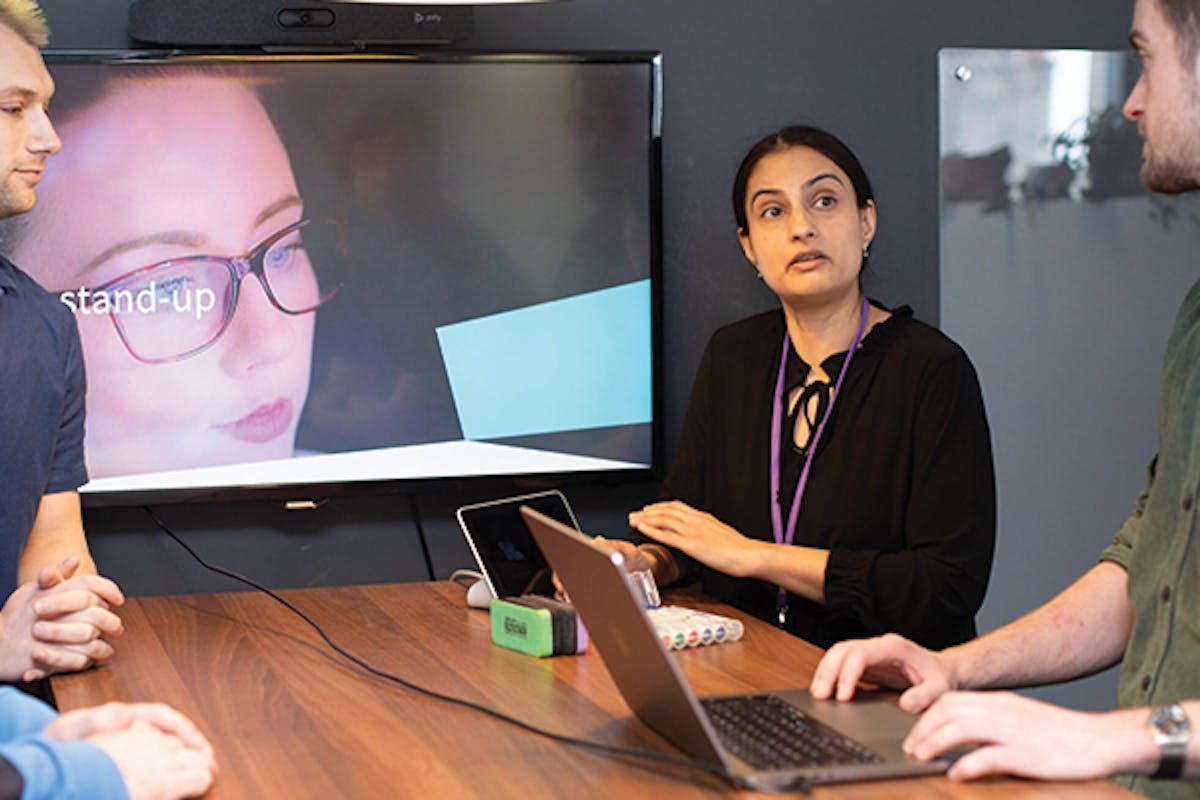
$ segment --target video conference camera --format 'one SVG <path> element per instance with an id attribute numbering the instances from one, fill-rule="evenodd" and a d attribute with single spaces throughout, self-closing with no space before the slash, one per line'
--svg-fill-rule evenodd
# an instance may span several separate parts
<path id="1" fill-rule="evenodd" d="M 135 0 L 130 7 L 128 29 L 130 36 L 142 42 L 178 46 L 250 46 L 325 45 L 358 48 L 370 45 L 406 46 L 451 44 L 465 39 L 473 30 L 473 9 L 468 6 L 428 6 L 351 3 L 319 3 L 302 0 Z"/>

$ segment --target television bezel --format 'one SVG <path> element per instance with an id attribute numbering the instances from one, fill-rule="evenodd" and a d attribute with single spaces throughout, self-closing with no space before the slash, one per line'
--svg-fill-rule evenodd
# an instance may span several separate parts
<path id="1" fill-rule="evenodd" d="M 358 495 L 410 494 L 431 492 L 484 493 L 589 484 L 612 485 L 659 481 L 663 474 L 663 371 L 662 354 L 663 326 L 662 301 L 663 224 L 662 127 L 663 113 L 662 52 L 633 50 L 540 51 L 428 50 L 385 46 L 355 47 L 310 45 L 215 48 L 91 49 L 44 48 L 43 54 L 48 65 L 79 63 L 201 63 L 303 61 L 394 61 L 400 63 L 494 63 L 631 64 L 644 66 L 649 72 L 650 92 L 648 153 L 649 201 L 651 332 L 651 464 L 646 468 L 627 469 L 436 476 L 274 484 L 248 484 L 213 487 L 183 487 L 79 492 L 84 508 L 125 507 L 152 504 L 217 503 L 253 501 L 278 503 L 301 508 L 318 506 L 328 499 Z"/>

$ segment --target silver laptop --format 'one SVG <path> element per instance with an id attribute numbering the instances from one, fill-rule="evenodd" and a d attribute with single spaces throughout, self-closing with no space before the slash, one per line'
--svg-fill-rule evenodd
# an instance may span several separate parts
<path id="1" fill-rule="evenodd" d="M 950 765 L 948 759 L 921 763 L 903 754 L 900 744 L 916 719 L 885 698 L 865 698 L 846 703 L 814 700 L 806 689 L 702 698 L 694 696 L 672 655 L 665 648 L 632 591 L 621 555 L 607 553 L 577 531 L 527 506 L 520 511 L 533 536 L 566 589 L 624 700 L 641 720 L 692 757 L 719 765 L 732 781 L 762 791 L 795 791 L 809 784 L 890 778 L 941 773 Z"/>

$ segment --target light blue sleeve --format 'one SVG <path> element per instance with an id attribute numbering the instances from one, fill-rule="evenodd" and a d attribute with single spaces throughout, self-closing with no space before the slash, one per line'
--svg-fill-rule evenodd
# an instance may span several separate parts
<path id="1" fill-rule="evenodd" d="M 11 763 L 22 776 L 25 785 L 20 800 L 129 800 L 125 785 L 115 763 L 98 747 L 86 741 L 58 742 L 39 736 L 22 739 L 12 744 L 0 746 L 0 755 Z"/>
<path id="2" fill-rule="evenodd" d="M 0 744 L 6 744 L 20 737 L 39 735 L 44 727 L 57 717 L 57 713 L 48 705 L 10 686 L 0 686 Z"/>
<path id="3" fill-rule="evenodd" d="M 22 776 L 25 785 L 21 800 L 73 800 L 78 797 L 98 800 L 127 800 L 128 796 L 123 780 L 115 764 L 99 747 L 87 742 L 56 742 L 40 735 L 43 728 L 57 717 L 57 713 L 48 705 L 9 686 L 0 688 L 0 756 L 8 760 Z"/>

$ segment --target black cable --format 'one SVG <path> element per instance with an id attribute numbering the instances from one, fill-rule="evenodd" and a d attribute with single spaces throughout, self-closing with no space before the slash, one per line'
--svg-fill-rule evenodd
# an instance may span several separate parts
<path id="1" fill-rule="evenodd" d="M 408 498 L 411 512 L 421 546 L 422 552 L 427 569 L 429 580 L 434 581 L 436 577 L 427 540 L 423 527 L 416 499 L 414 494 L 408 493 Z"/>
<path id="2" fill-rule="evenodd" d="M 719 765 L 685 756 L 657 751 L 622 747 L 581 739 L 550 731 L 475 702 L 438 692 L 382 670 L 337 644 L 310 616 L 274 591 L 254 580 L 223 567 L 209 563 L 160 519 L 148 505 L 143 508 L 158 528 L 168 535 L 204 568 L 245 584 L 264 593 L 303 620 L 337 653 L 374 676 L 424 696 L 486 715 L 541 737 L 570 746 L 628 758 L 650 760 L 708 772 L 741 786 L 745 785 L 740 778 L 726 771 Z"/>

